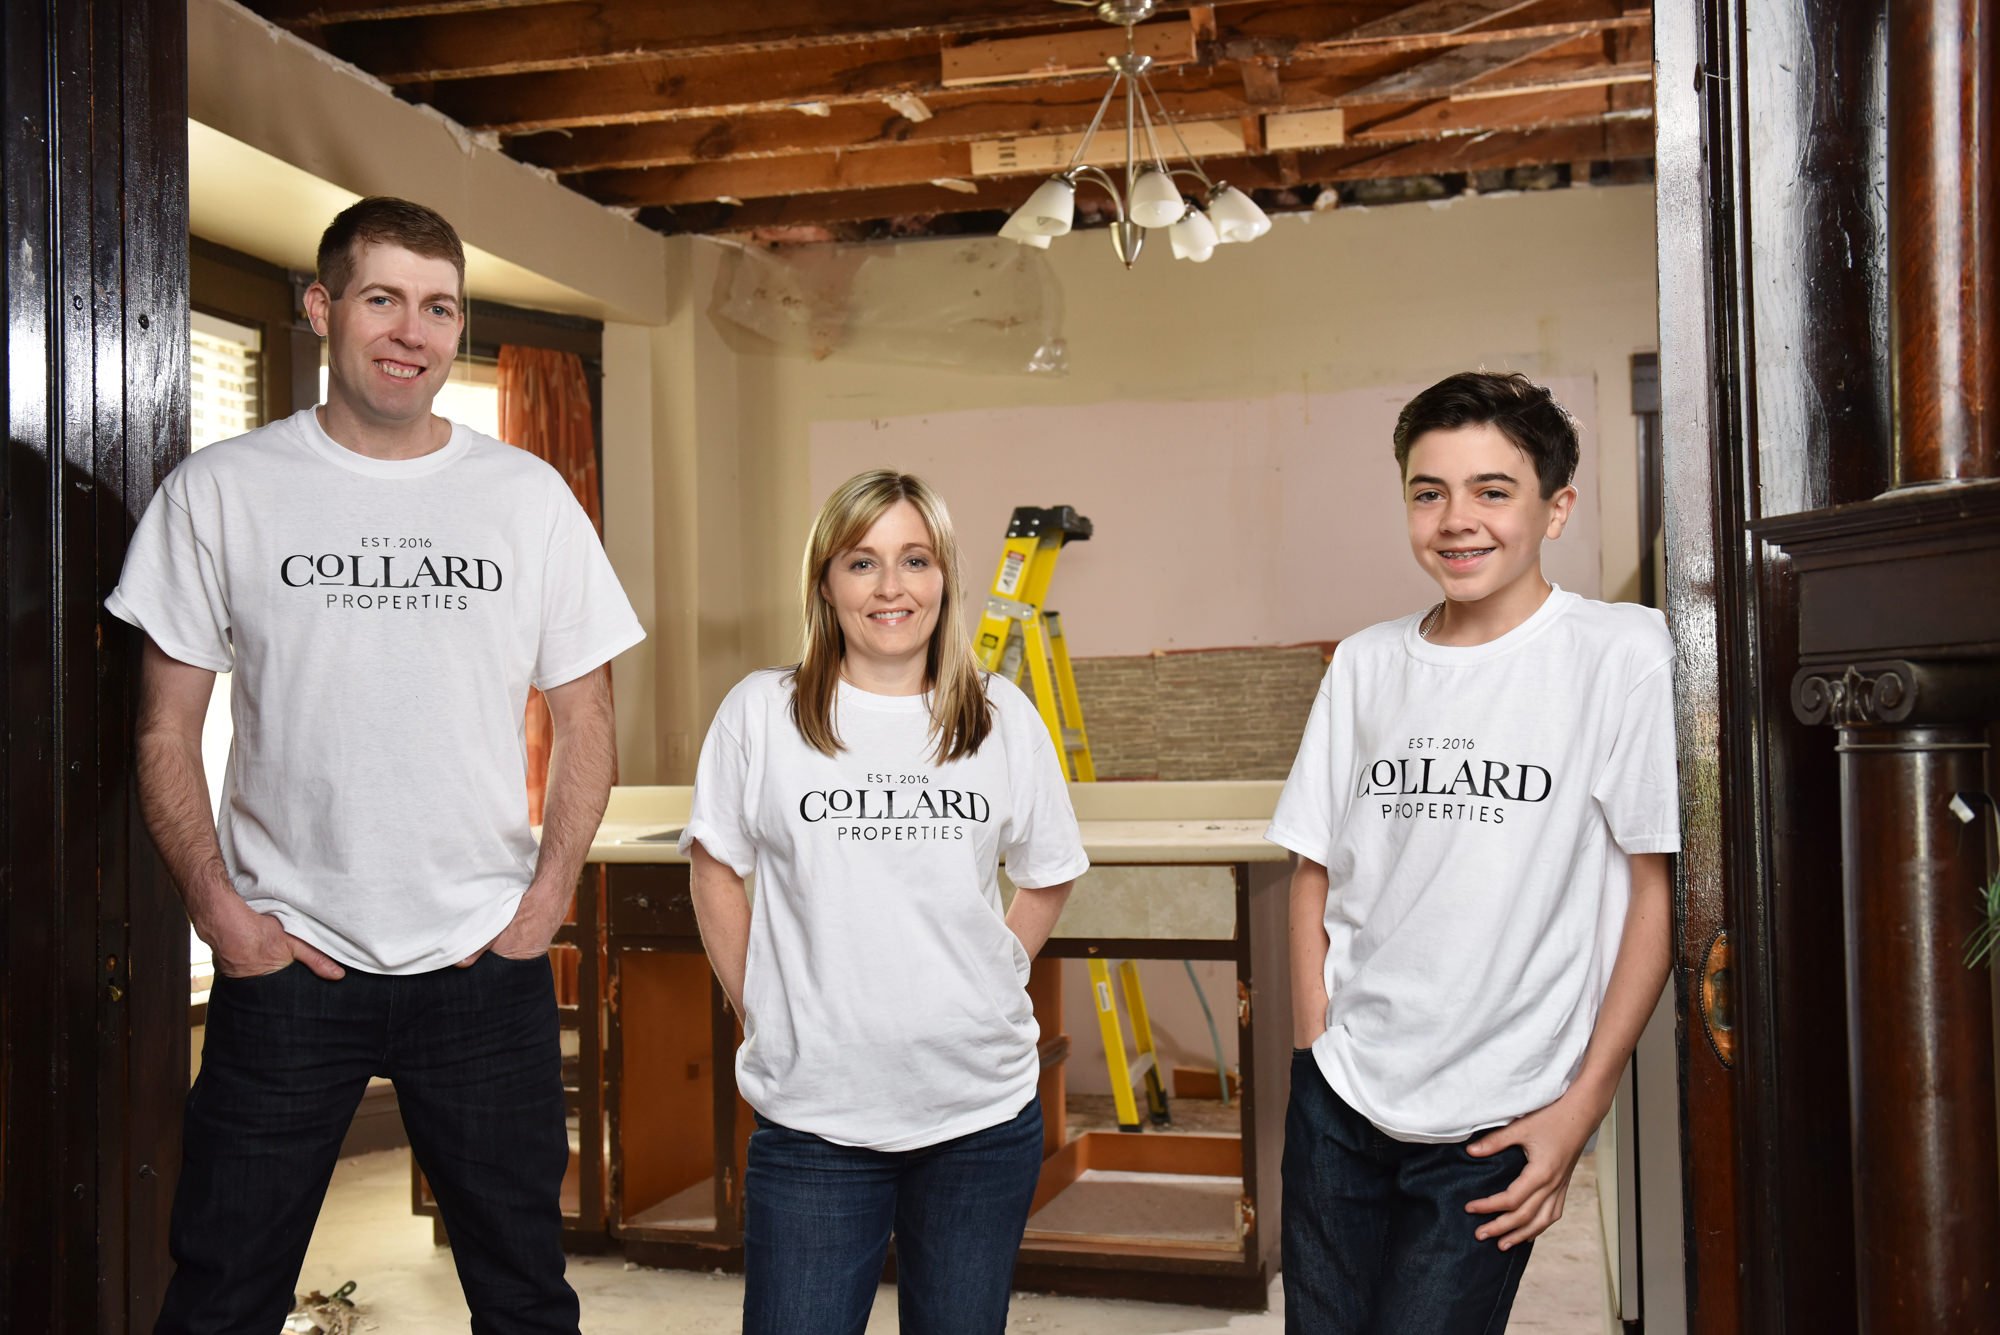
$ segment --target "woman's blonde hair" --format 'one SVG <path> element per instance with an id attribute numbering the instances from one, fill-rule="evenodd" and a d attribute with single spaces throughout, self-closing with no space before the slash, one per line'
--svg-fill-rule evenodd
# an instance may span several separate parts
<path id="1" fill-rule="evenodd" d="M 801 585 L 804 625 L 801 661 L 792 672 L 791 714 L 807 744 L 830 756 L 843 749 L 832 716 L 846 643 L 835 610 L 825 596 L 824 585 L 832 560 L 861 543 L 874 524 L 897 503 L 908 500 L 923 520 L 942 579 L 942 598 L 926 656 L 925 686 L 930 695 L 930 734 L 935 740 L 934 757 L 939 763 L 974 755 L 993 727 L 982 672 L 973 652 L 959 577 L 959 552 L 948 511 L 942 499 L 921 478 L 889 470 L 871 470 L 848 479 L 828 497 L 812 527 L 803 560 Z"/>

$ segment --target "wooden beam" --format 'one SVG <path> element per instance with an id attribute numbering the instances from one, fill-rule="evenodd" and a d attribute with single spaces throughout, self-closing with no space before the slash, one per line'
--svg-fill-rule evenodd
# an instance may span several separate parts
<path id="1" fill-rule="evenodd" d="M 983 31 L 1033 24 L 1080 26 L 1099 22 L 1085 10 L 1070 17 L 1044 0 L 960 0 L 947 18 L 939 14 L 934 0 L 761 0 L 755 4 L 685 3 L 597 3 L 586 0 L 564 0 L 485 13 L 450 13 L 392 21 L 346 25 L 324 32 L 328 49 L 389 83 L 596 66 L 658 56 L 792 48 L 894 38 L 928 37 L 934 51 L 941 34 Z"/>
<path id="2" fill-rule="evenodd" d="M 747 161 L 584 173 L 570 178 L 567 184 L 596 200 L 618 206 L 683 204 L 907 185 L 944 178 L 963 179 L 973 176 L 970 146 L 962 144 L 916 144 L 858 152 L 759 159 Z"/>
<path id="3" fill-rule="evenodd" d="M 1103 25 L 1092 29 L 944 45 L 941 54 L 941 84 L 947 88 L 1108 73 L 1106 59 L 1125 50 L 1124 30 Z M 1135 50 L 1163 65 L 1181 65 L 1195 61 L 1195 28 L 1188 22 L 1147 23 L 1132 30 Z"/>
<path id="4" fill-rule="evenodd" d="M 337 23 L 421 17 L 444 14 L 485 12 L 502 8 L 544 4 L 551 0 L 256 0 L 249 7 L 271 22 L 293 29 L 314 28 Z"/>
<path id="5" fill-rule="evenodd" d="M 452 80 L 411 91 L 462 125 L 512 134 L 593 125 L 784 111 L 789 105 L 811 102 L 834 108 L 875 103 L 892 94 L 915 94 L 934 106 L 951 104 L 941 83 L 939 43 L 934 38 L 897 38 L 832 46 L 809 46 L 783 52 L 746 52 L 631 61 L 584 70 L 564 70 Z M 1394 74 L 1413 58 L 1409 50 L 1364 46 L 1321 54 L 1308 49 L 1291 56 L 1282 70 L 1287 106 L 1298 105 L 1291 88 L 1303 80 L 1354 79 L 1358 74 Z M 1580 24 L 1538 25 L 1531 35 L 1546 36 L 1608 31 L 1601 20 Z M 1103 75 L 1082 76 L 1094 106 L 1103 89 Z M 1558 13 L 1577 0 L 1559 0 L 1526 18 Z M 1175 75 L 1170 70 L 1155 82 L 1165 97 Z M 1490 33 L 1462 39 L 1485 42 Z M 1324 105 L 1324 97 L 1315 97 L 1307 106 Z"/>
<path id="6" fill-rule="evenodd" d="M 1472 101 L 1435 101 L 1397 112 L 1349 129 L 1349 143 L 1366 143 L 1429 139 L 1496 131 L 1524 131 L 1604 121 L 1611 112 L 1606 88 L 1600 87 L 1551 92 L 1540 92 Z"/>
<path id="7" fill-rule="evenodd" d="M 888 94 L 909 93 L 927 98 L 938 90 L 939 46 L 934 38 L 900 38 L 845 45 L 801 48 L 779 59 L 764 53 L 737 53 L 635 61 L 584 70 L 563 70 L 457 80 L 436 85 L 424 100 L 463 126 L 512 133 L 577 126 L 759 111 L 782 111 L 794 103 L 820 103 L 830 106 L 879 101 Z"/>
<path id="8" fill-rule="evenodd" d="M 1654 130 L 1647 119 L 1535 131 L 1469 135 L 1396 144 L 1359 144 L 1297 154 L 1300 181 L 1317 184 L 1493 170 L 1558 162 L 1645 159 L 1652 155 Z M 752 199 L 739 206 L 695 205 L 674 209 L 645 208 L 640 220 L 667 233 L 739 231 L 763 227 L 813 225 L 974 212 L 1004 212 L 1019 206 L 1039 183 L 1031 177 L 981 181 L 976 195 L 926 185 Z M 1231 161 L 1216 175 L 1243 189 L 1282 189 L 1282 171 L 1273 157 L 1253 157 Z M 1079 209 L 1087 209 L 1095 195 L 1087 191 L 1079 197 Z"/>
<path id="9" fill-rule="evenodd" d="M 1333 39 L 1332 44 L 1392 43 L 1414 38 L 1418 39 L 1444 34 L 1455 35 L 1515 14 L 1536 4 L 1539 0 L 1421 0 L 1387 17 L 1357 26 L 1339 38 Z"/>
<path id="10" fill-rule="evenodd" d="M 1345 101 L 1347 105 L 1410 100 L 1414 98 L 1442 96 L 1569 44 L 1575 38 L 1561 36 L 1525 38 L 1453 49 L 1348 93 Z"/>
<path id="11" fill-rule="evenodd" d="M 1485 42 L 1510 41 L 1525 37 L 1579 36 L 1585 33 L 1651 26 L 1650 10 L 1644 0 L 1542 0 L 1519 10 L 1498 11 L 1470 27 L 1460 26 L 1452 7 L 1423 5 L 1389 9 L 1349 4 L 1297 2 L 1224 9 L 1214 51 L 1218 59 L 1239 60 L 1271 55 L 1287 61 L 1340 52 L 1420 52 Z M 1409 19 L 1395 33 L 1361 40 L 1355 36 L 1400 13 Z"/>
<path id="12" fill-rule="evenodd" d="M 522 160 L 561 172 L 749 158 L 932 142 L 954 142 L 1079 131 L 1087 126 L 1102 97 L 1103 79 L 1018 88 L 958 90 L 923 96 L 932 116 L 921 122 L 911 121 L 880 101 L 831 106 L 827 116 L 805 116 L 791 110 L 593 127 L 509 138 L 506 151 Z M 1170 76 L 1155 82 L 1161 99 L 1177 122 L 1238 116 L 1248 109 L 1239 83 L 1232 77 L 1197 71 L 1187 78 Z"/>

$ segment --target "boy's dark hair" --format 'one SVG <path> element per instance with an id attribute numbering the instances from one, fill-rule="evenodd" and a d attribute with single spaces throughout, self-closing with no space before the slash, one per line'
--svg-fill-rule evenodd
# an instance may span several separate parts
<path id="1" fill-rule="evenodd" d="M 394 197 L 365 197 L 338 214 L 323 233 L 316 257 L 317 279 L 335 299 L 341 296 L 352 275 L 357 249 L 362 245 L 381 243 L 396 245 L 424 257 L 450 260 L 458 273 L 460 299 L 464 294 L 465 259 L 462 243 L 453 226 L 438 213 L 422 205 Z"/>
<path id="2" fill-rule="evenodd" d="M 1407 477 L 1409 453 L 1414 443 L 1428 432 L 1491 423 L 1533 462 L 1539 480 L 1541 497 L 1546 500 L 1572 481 L 1578 462 L 1579 444 L 1574 421 L 1548 390 L 1518 373 L 1467 372 L 1453 375 L 1424 390 L 1407 403 L 1398 418 L 1393 437 L 1395 455 L 1400 471 Z"/>

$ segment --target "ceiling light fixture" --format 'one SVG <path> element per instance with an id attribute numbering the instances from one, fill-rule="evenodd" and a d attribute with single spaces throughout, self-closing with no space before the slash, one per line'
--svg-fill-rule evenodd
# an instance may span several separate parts
<path id="1" fill-rule="evenodd" d="M 1046 248 L 1052 238 L 1072 231 L 1077 182 L 1094 182 L 1109 194 L 1116 214 L 1110 228 L 1114 250 L 1127 269 L 1137 260 L 1148 230 L 1166 229 L 1175 257 L 1205 263 L 1217 244 L 1251 241 L 1271 229 L 1270 219 L 1242 190 L 1209 177 L 1172 120 L 1146 75 L 1154 59 L 1135 51 L 1134 27 L 1153 15 L 1157 0 L 1102 0 L 1094 6 L 1099 17 L 1126 30 L 1125 52 L 1106 58 L 1115 77 L 1065 169 L 1043 182 L 1002 227 L 998 235 L 1025 245 Z M 1121 87 L 1124 91 L 1125 137 L 1123 185 L 1104 169 L 1084 162 L 1089 148 Z M 1156 123 L 1170 133 L 1188 166 L 1171 169 L 1157 142 Z M 1179 180 L 1197 182 L 1206 204 L 1206 212 L 1183 194 Z"/>

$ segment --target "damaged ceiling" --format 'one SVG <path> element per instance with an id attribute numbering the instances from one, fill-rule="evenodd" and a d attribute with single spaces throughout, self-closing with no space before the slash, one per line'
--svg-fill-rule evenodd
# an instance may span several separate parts
<path id="1" fill-rule="evenodd" d="M 761 0 L 752 4 L 681 0 L 249 0 L 249 8 L 474 131 L 495 136 L 506 153 L 665 233 L 732 232 L 799 240 L 992 230 L 1074 146 L 1110 79 L 1102 61 L 1125 37 L 1086 9 L 1046 0 Z M 1253 193 L 1269 211 L 1648 176 L 1653 148 L 1650 4 L 1641 0 L 1227 0 L 1197 5 L 1169 3 L 1136 30 L 1140 50 L 1155 56 L 1154 87 L 1214 175 Z M 1102 193 L 1079 191 L 1079 225 Z"/>

